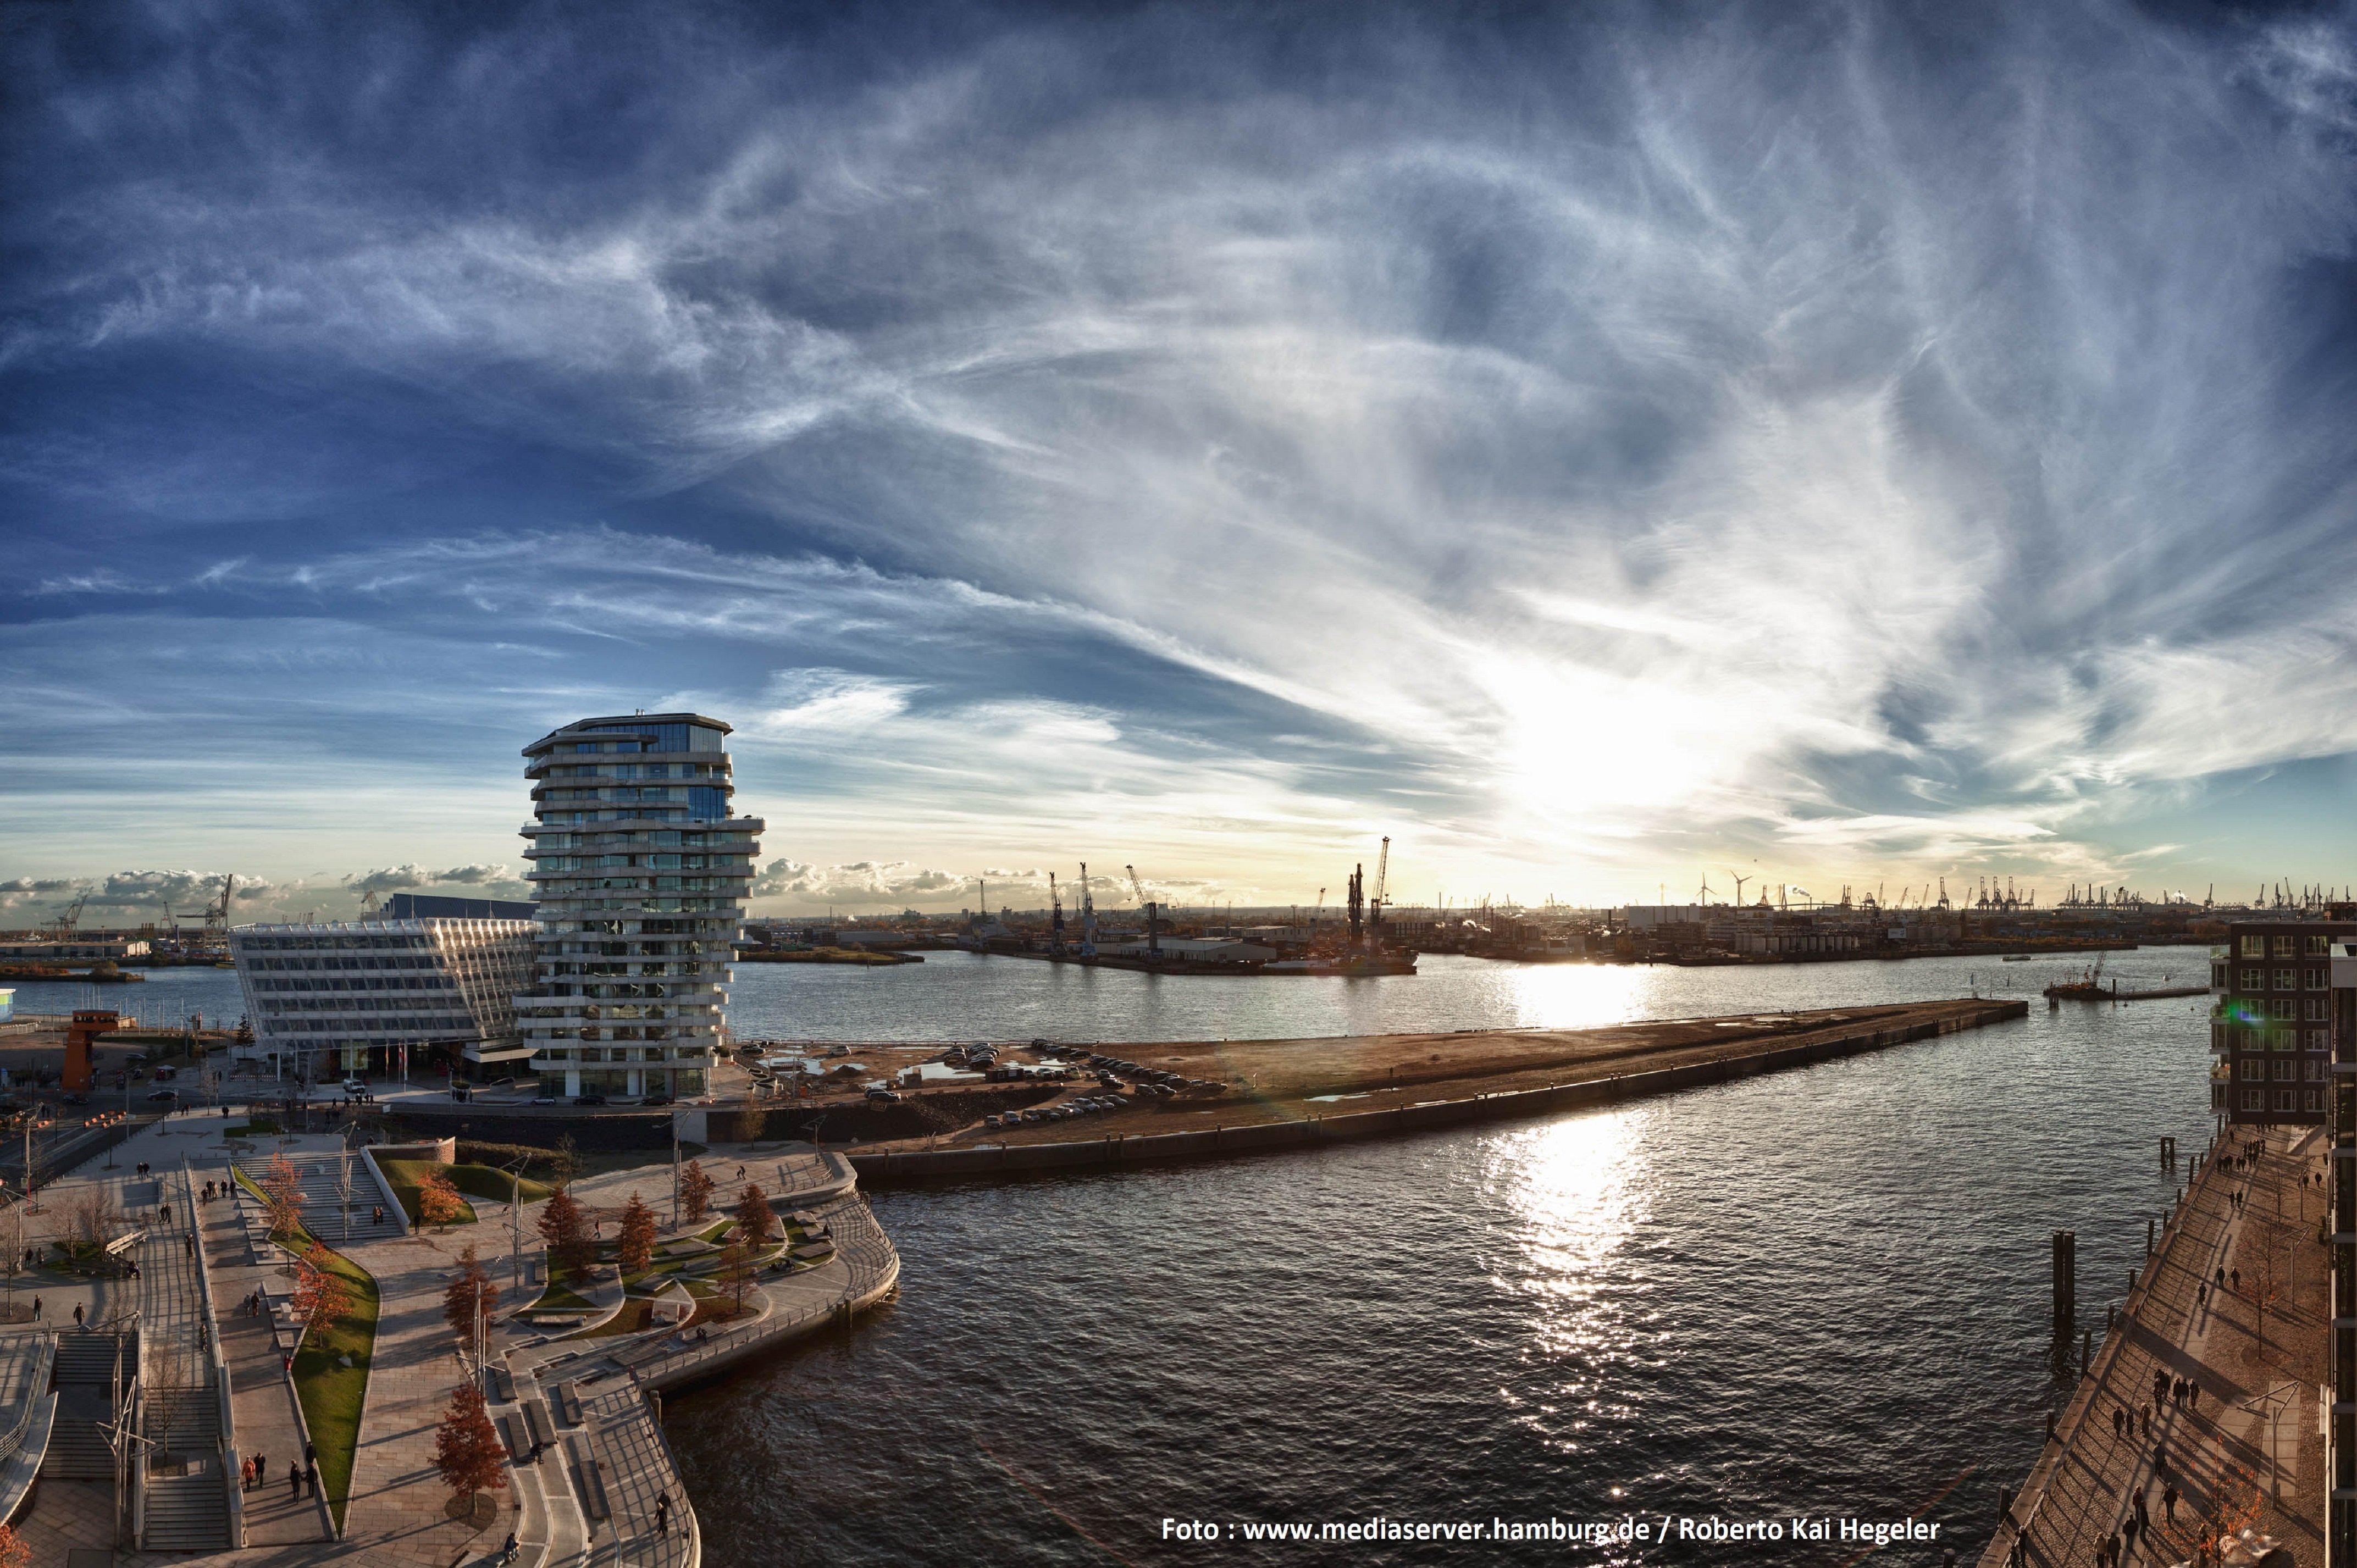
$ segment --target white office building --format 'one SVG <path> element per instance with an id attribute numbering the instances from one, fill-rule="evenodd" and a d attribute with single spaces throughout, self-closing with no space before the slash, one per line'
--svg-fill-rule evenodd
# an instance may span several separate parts
<path id="1" fill-rule="evenodd" d="M 523 830 L 539 903 L 537 983 L 516 998 L 517 1026 L 544 1079 L 561 1079 L 567 1095 L 694 1096 L 707 1091 L 714 1058 L 722 1047 L 729 965 L 764 822 L 731 814 L 731 765 L 724 745 L 731 726 L 696 714 L 587 718 L 554 732 L 524 749 L 537 820 Z"/>
<path id="2" fill-rule="evenodd" d="M 512 997 L 532 978 L 536 927 L 527 918 L 408 918 L 345 922 L 255 925 L 233 929 L 228 938 L 255 1039 L 234 1052 L 276 1076 L 318 1083 L 350 1075 L 378 1076 L 446 1069 L 472 1079 L 530 1056 L 515 1031 Z"/>

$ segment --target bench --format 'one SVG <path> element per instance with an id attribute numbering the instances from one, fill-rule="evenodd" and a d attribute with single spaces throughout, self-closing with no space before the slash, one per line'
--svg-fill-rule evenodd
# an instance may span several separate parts
<path id="1" fill-rule="evenodd" d="M 555 1434 L 544 1402 L 536 1397 L 524 1402 L 522 1410 L 532 1440 L 536 1444 L 545 1444 L 554 1442 Z"/>
<path id="2" fill-rule="evenodd" d="M 584 1512 L 590 1520 L 604 1520 L 610 1519 L 610 1506 L 599 1462 L 588 1451 L 585 1443 L 577 1438 L 574 1440 L 574 1452 Z"/>

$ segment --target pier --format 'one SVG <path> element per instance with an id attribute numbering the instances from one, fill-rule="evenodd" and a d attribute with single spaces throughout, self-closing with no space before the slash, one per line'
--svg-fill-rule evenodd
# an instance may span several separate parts
<path id="1" fill-rule="evenodd" d="M 2273 1537 L 2300 1563 L 2321 1561 L 2323 1462 L 2315 1396 L 2324 1375 L 2325 1259 L 2313 1232 L 2327 1206 L 2326 1189 L 2315 1184 L 2324 1144 L 2321 1129 L 2286 1129 L 2251 1144 L 2220 1144 L 2201 1166 L 2130 1286 L 2125 1306 L 2083 1374 L 1980 1561 L 1982 1568 L 2072 1568 L 2097 1561 L 2098 1546 L 2142 1511 L 2134 1563 L 2217 1563 L 2220 1539 L 2249 1530 Z M 2199 1393 L 2182 1403 L 2173 1397 L 2178 1380 L 2190 1380 Z M 2236 1168 L 2231 1157 L 2255 1146 L 2248 1168 Z M 2134 1425 L 2133 1436 L 2115 1428 L 2115 1418 Z"/>

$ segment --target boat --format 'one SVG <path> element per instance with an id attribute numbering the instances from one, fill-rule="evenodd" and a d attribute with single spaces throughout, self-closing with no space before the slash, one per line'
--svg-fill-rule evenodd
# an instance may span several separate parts
<path id="1" fill-rule="evenodd" d="M 2007 963 L 2024 963 L 2031 961 L 2031 954 L 2007 954 L 2002 956 L 2001 961 Z"/>

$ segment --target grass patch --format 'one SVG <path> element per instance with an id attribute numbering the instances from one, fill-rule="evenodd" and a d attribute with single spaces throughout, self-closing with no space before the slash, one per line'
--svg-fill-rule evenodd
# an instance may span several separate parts
<path id="1" fill-rule="evenodd" d="M 261 1118 L 224 1127 L 221 1132 L 224 1138 L 247 1138 L 275 1135 L 280 1128 L 275 1119 Z"/>
<path id="2" fill-rule="evenodd" d="M 552 1282 L 532 1304 L 522 1310 L 526 1312 L 545 1311 L 592 1312 L 597 1309 L 589 1299 L 562 1283 Z"/>
<path id="3" fill-rule="evenodd" d="M 412 1225 L 422 1220 L 420 1189 L 425 1177 L 438 1173 L 447 1174 L 457 1167 L 444 1167 L 433 1161 L 380 1158 L 376 1162 L 393 1188 Z M 461 1215 L 452 1224 L 476 1223 L 477 1217 L 472 1206 L 461 1199 Z"/>
<path id="4" fill-rule="evenodd" d="M 339 1529 L 345 1519 L 380 1306 L 377 1282 L 363 1269 L 332 1249 L 325 1251 L 328 1267 L 346 1281 L 354 1305 L 350 1316 L 329 1333 L 307 1334 L 293 1360 L 297 1396 L 317 1454 L 321 1481 Z M 291 1245 L 298 1254 L 307 1251 L 315 1238 L 300 1225 L 283 1245 Z M 260 1187 L 242 1169 L 232 1166 L 232 1177 L 258 1199 L 265 1199 Z M 346 1354 L 352 1359 L 350 1368 L 340 1363 Z"/>
<path id="5" fill-rule="evenodd" d="M 480 1165 L 460 1164 L 443 1167 L 444 1173 L 457 1189 L 467 1196 L 491 1201 L 506 1202 L 520 1191 L 521 1202 L 527 1204 L 541 1201 L 553 1195 L 555 1187 L 525 1176 L 511 1184 L 509 1173 Z"/>
<path id="6" fill-rule="evenodd" d="M 592 1338 L 624 1336 L 643 1332 L 652 1325 L 652 1308 L 651 1301 L 642 1297 L 626 1298 L 619 1312 L 605 1323 L 568 1337 L 577 1338 Z"/>

